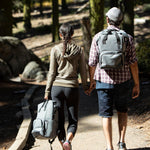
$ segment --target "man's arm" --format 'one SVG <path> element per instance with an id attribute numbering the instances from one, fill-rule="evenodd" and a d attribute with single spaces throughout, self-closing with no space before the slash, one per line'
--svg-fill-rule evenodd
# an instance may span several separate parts
<path id="1" fill-rule="evenodd" d="M 96 87 L 96 83 L 94 79 L 93 80 L 95 72 L 98 61 L 99 56 L 98 51 L 98 47 L 96 42 L 98 37 L 98 34 L 94 36 L 92 42 L 89 55 L 89 61 L 88 65 L 89 63 L 89 68 L 90 82 L 90 87 L 88 91 L 87 92 L 89 96 L 90 94 L 95 87 Z"/>
<path id="2" fill-rule="evenodd" d="M 94 74 L 96 69 L 96 66 L 92 66 L 94 67 L 89 67 L 90 81 L 90 88 L 93 88 L 93 85 L 95 88 L 95 80 L 92 78 L 94 78 Z"/>
<path id="3" fill-rule="evenodd" d="M 138 97 L 140 93 L 139 79 L 139 76 L 138 65 L 136 61 L 135 63 L 131 64 L 130 67 L 132 75 L 134 82 L 134 86 L 132 92 L 132 98 L 134 99 Z"/>

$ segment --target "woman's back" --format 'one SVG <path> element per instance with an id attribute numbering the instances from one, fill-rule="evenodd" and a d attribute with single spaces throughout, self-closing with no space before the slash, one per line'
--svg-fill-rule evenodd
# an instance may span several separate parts
<path id="1" fill-rule="evenodd" d="M 63 45 L 62 43 L 58 45 L 57 45 L 52 49 L 51 54 L 51 63 L 53 59 L 53 65 L 50 67 L 56 67 L 51 69 L 56 69 L 56 77 L 54 81 L 53 85 L 62 86 L 72 87 L 77 87 L 78 85 L 78 74 L 80 71 L 80 69 L 78 68 L 82 67 L 83 62 L 84 64 L 82 57 L 82 53 L 83 53 L 80 47 L 73 43 L 68 43 L 63 57 L 62 55 L 63 49 Z M 52 73 L 50 72 L 49 72 L 50 74 Z M 85 69 L 84 67 L 83 70 Z"/>

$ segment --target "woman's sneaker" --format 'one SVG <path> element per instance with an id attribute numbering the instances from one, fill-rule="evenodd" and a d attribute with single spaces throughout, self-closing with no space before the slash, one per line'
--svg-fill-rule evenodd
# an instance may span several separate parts
<path id="1" fill-rule="evenodd" d="M 65 141 L 63 144 L 63 148 L 66 150 L 72 150 L 72 147 L 70 142 L 69 141 Z"/>
<path id="2" fill-rule="evenodd" d="M 119 142 L 118 145 L 119 149 L 118 147 L 118 150 L 128 150 L 126 148 L 126 144 L 122 142 Z"/>

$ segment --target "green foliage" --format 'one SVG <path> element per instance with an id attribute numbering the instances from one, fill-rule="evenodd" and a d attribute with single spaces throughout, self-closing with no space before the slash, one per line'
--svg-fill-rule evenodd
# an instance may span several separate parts
<path id="1" fill-rule="evenodd" d="M 150 4 L 144 4 L 144 7 L 143 8 L 144 12 L 150 12 Z"/>
<path id="2" fill-rule="evenodd" d="M 137 5 L 143 5 L 145 3 L 150 3 L 150 1 L 148 0 L 134 0 L 134 4 Z"/>
<path id="3" fill-rule="evenodd" d="M 22 12 L 23 10 L 23 2 L 19 0 L 14 0 L 12 1 L 13 3 L 13 13 L 20 12 L 18 11 Z"/>
<path id="4" fill-rule="evenodd" d="M 149 72 L 150 72 L 150 39 L 148 39 L 140 43 L 139 44 L 137 47 L 137 56 L 138 58 L 139 70 L 146 73 Z"/>
<path id="5" fill-rule="evenodd" d="M 97 33 L 103 29 L 104 21 L 104 0 L 100 0 L 94 1 L 96 0 L 90 0 L 90 15 L 91 31 L 93 37 L 96 33 Z"/>
<path id="6" fill-rule="evenodd" d="M 41 61 L 45 63 L 46 63 L 50 64 L 49 63 L 50 58 L 49 55 L 46 56 L 41 58 Z"/>

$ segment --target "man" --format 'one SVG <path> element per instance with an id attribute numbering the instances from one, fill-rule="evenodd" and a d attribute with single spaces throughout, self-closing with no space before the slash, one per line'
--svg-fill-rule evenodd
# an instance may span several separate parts
<path id="1" fill-rule="evenodd" d="M 131 74 L 134 82 L 134 84 L 132 92 L 132 98 L 134 99 L 138 97 L 140 92 L 139 85 L 138 67 L 137 62 L 134 45 L 133 43 L 133 39 L 129 34 L 128 37 L 128 45 L 125 51 L 126 56 L 125 57 L 126 62 L 125 66 L 120 69 L 101 69 L 99 62 L 99 48 L 97 44 L 97 40 L 101 35 L 101 31 L 94 36 L 91 46 L 89 58 L 90 74 L 90 78 L 91 80 L 89 92 L 88 94 L 90 94 L 91 90 L 96 87 L 97 92 L 98 96 L 99 108 L 99 115 L 102 116 L 102 120 L 104 133 L 106 140 L 107 146 L 107 150 L 113 150 L 112 137 L 112 123 L 113 109 L 113 105 L 115 105 L 117 111 L 118 117 L 119 139 L 118 144 L 119 150 L 126 150 L 125 137 L 126 128 L 127 124 L 127 103 L 130 95 L 129 91 L 131 76 Z M 123 15 L 119 8 L 113 7 L 106 13 L 107 25 L 108 25 L 107 29 L 110 29 L 120 31 L 119 26 L 121 23 L 123 19 Z"/>

